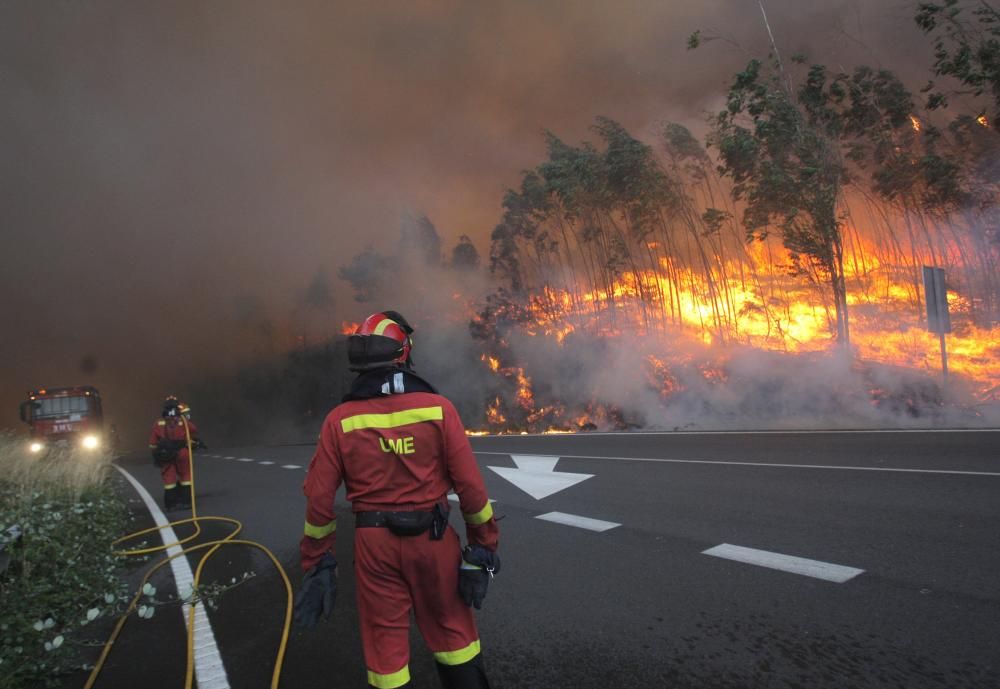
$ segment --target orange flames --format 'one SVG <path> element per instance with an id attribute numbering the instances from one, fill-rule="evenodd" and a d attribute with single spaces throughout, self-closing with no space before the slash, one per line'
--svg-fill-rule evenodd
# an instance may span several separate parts
<path id="1" fill-rule="evenodd" d="M 833 308 L 823 280 L 789 272 L 792 256 L 774 240 L 746 245 L 749 266 L 727 261 L 712 276 L 712 285 L 703 274 L 661 258 L 662 272 L 644 270 L 625 272 L 609 287 L 585 292 L 546 285 L 530 297 L 525 308 L 529 317 L 519 328 L 524 335 L 553 339 L 564 347 L 572 346 L 574 332 L 614 338 L 626 333 L 663 338 L 664 343 L 681 331 L 711 346 L 732 344 L 779 352 L 806 354 L 828 351 L 836 346 Z M 938 336 L 925 330 L 923 291 L 918 258 L 910 266 L 893 264 L 881 246 L 851 228 L 845 228 L 844 274 L 847 282 L 851 350 L 856 360 L 916 369 L 936 378 L 941 375 Z M 521 419 L 534 432 L 567 432 L 596 427 L 622 427 L 625 423 L 614 410 L 594 405 L 584 414 L 572 419 L 560 404 L 536 405 L 532 379 L 522 366 L 505 365 L 503 352 L 481 356 L 489 371 L 503 379 L 507 392 L 488 403 L 487 420 L 492 431 L 504 430 L 513 418 Z M 974 306 L 952 289 L 947 295 L 955 331 L 947 336 L 949 371 L 970 382 L 979 401 L 1000 401 L 1000 326 L 976 327 L 969 315 Z M 684 388 L 671 370 L 678 362 L 647 355 L 644 377 L 665 404 Z M 704 362 L 684 362 L 699 372 L 705 385 L 726 385 L 728 376 L 724 363 L 707 356 Z M 939 264 L 951 265 L 956 247 L 943 247 L 936 257 Z M 952 269 L 948 279 L 958 282 L 962 277 L 958 269 Z M 873 391 L 873 404 L 881 393 Z"/>

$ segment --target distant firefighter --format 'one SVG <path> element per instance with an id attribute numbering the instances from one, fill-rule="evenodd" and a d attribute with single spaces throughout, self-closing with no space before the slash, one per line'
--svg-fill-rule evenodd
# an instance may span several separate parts
<path id="1" fill-rule="evenodd" d="M 188 445 L 190 440 L 192 449 L 203 447 L 197 427 L 190 419 L 190 408 L 171 395 L 164 402 L 162 416 L 153 426 L 149 441 L 149 445 L 154 463 L 160 470 L 164 488 L 164 506 L 166 510 L 191 507 L 192 495 L 190 455 Z"/>
<path id="2" fill-rule="evenodd" d="M 354 513 L 354 569 L 361 634 L 369 685 L 378 689 L 411 688 L 409 634 L 411 612 L 428 648 L 433 652 L 444 689 L 489 689 L 471 605 L 480 609 L 492 575 L 499 571 L 498 528 L 477 463 L 454 405 L 411 370 L 412 328 L 399 313 L 388 311 L 370 316 L 347 341 L 350 367 L 359 374 L 344 401 L 327 416 L 303 487 L 307 500 L 305 531 L 300 543 L 301 565 L 305 573 L 295 604 L 295 620 L 307 628 L 329 614 L 335 601 L 337 564 L 334 551 L 337 523 L 333 508 L 335 494 L 343 482 Z M 462 550 L 459 536 L 448 523 L 448 492 L 456 491 L 466 527 L 467 546 Z"/>

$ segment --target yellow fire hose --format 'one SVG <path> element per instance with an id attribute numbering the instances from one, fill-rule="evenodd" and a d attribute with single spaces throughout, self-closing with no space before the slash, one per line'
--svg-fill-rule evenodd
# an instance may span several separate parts
<path id="1" fill-rule="evenodd" d="M 226 523 L 233 526 L 234 530 L 224 538 L 183 548 L 180 552 L 169 556 L 153 565 L 144 575 L 136 593 L 125 612 L 120 616 L 111 635 L 104 645 L 102 652 L 83 689 L 92 689 L 106 661 L 128 618 L 135 610 L 143 594 L 144 586 L 156 571 L 176 558 L 197 551 L 208 549 L 198 563 L 194 576 L 192 591 L 197 589 L 202 571 L 209 558 L 223 546 L 232 545 L 248 546 L 263 551 L 270 559 L 281 576 L 286 590 L 286 609 L 282 633 L 271 681 L 271 689 L 278 689 L 280 676 L 291 623 L 293 602 L 292 587 L 287 575 L 279 561 L 271 551 L 261 544 L 253 541 L 236 539 L 243 526 L 239 521 L 231 518 L 211 516 L 198 517 L 196 509 L 194 456 L 192 440 L 188 423 L 182 414 L 181 419 L 184 426 L 191 470 L 191 517 L 135 532 L 118 539 L 111 544 L 113 548 L 124 542 L 167 528 L 190 523 L 194 525 L 194 533 L 174 543 L 153 547 L 128 550 L 115 550 L 114 554 L 124 557 L 146 555 L 163 551 L 190 542 L 201 534 L 200 523 L 209 521 Z M 194 676 L 194 621 L 196 600 L 189 604 L 187 631 L 185 689 L 192 689 Z"/>

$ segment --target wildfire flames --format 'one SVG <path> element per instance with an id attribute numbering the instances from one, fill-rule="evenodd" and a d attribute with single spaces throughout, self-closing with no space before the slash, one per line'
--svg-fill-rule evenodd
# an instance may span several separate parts
<path id="1" fill-rule="evenodd" d="M 479 295 L 449 289 L 442 320 L 471 334 L 481 367 L 456 373 L 455 361 L 438 362 L 444 375 L 472 375 L 467 406 L 491 432 L 556 432 L 653 427 L 763 427 L 879 425 L 974 424 L 1000 414 L 1000 176 L 993 163 L 1000 149 L 985 117 L 962 116 L 945 131 L 932 116 L 886 117 L 875 139 L 864 139 L 865 128 L 821 130 L 822 137 L 775 138 L 773 155 L 767 142 L 781 127 L 751 127 L 752 112 L 738 122 L 727 110 L 717 117 L 706 149 L 683 125 L 666 125 L 658 152 L 604 117 L 593 128 L 605 146 L 572 146 L 548 134 L 546 159 L 504 193 L 502 217 L 490 236 L 490 293 Z M 943 268 L 951 330 L 945 337 L 949 377 L 945 380 L 938 333 L 929 332 L 923 268 Z"/>
<path id="2" fill-rule="evenodd" d="M 609 428 L 624 429 L 635 426 L 618 408 L 600 403 L 598 394 L 581 406 L 557 401 L 538 402 L 532 377 L 510 352 L 509 335 L 547 339 L 572 350 L 575 336 L 589 335 L 611 342 L 631 334 L 667 343 L 685 337 L 701 342 L 706 356 L 698 361 L 689 354 L 646 355 L 642 360 L 644 380 L 666 409 L 685 388 L 676 371 L 692 371 L 703 385 L 720 389 L 729 382 L 727 350 L 736 347 L 806 356 L 836 350 L 831 309 L 818 285 L 784 270 L 793 257 L 776 241 L 747 245 L 748 266 L 734 261 L 721 265 L 710 285 L 704 276 L 662 259 L 660 272 L 642 271 L 627 274 L 605 289 L 576 292 L 547 285 L 529 298 L 522 308 L 509 303 L 473 318 L 482 338 L 492 349 L 480 357 L 487 371 L 500 379 L 504 393 L 492 396 L 486 406 L 487 428 L 494 433 L 521 430 L 552 433 Z M 884 251 L 857 232 L 850 231 L 845 263 L 851 322 L 851 347 L 855 370 L 866 371 L 870 365 L 890 366 L 923 372 L 928 379 L 939 380 L 941 362 L 937 335 L 925 330 L 922 285 L 915 270 L 887 263 Z M 953 289 L 948 291 L 948 303 L 955 329 L 947 338 L 950 374 L 970 385 L 978 401 L 1000 401 L 1000 327 L 978 328 L 969 317 L 975 306 Z M 867 403 L 874 406 L 897 404 L 916 415 L 922 403 L 936 404 L 936 393 L 918 392 L 929 400 L 894 400 L 892 392 L 872 383 Z M 508 323 L 503 333 L 497 323 Z"/>

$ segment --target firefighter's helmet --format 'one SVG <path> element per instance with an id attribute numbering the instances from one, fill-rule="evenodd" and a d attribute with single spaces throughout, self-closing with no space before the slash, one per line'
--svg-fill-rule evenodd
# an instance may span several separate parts
<path id="1" fill-rule="evenodd" d="M 412 343 L 411 336 L 413 329 L 402 315 L 394 311 L 383 311 L 369 316 L 359 327 L 356 332 L 348 337 L 348 356 L 350 370 L 359 372 L 391 366 L 401 366 L 410 367 L 412 363 L 411 355 Z"/>
<path id="2" fill-rule="evenodd" d="M 168 396 L 164 401 L 163 405 L 162 416 L 165 417 L 175 417 L 179 415 L 180 411 L 180 404 L 176 396 Z"/>

